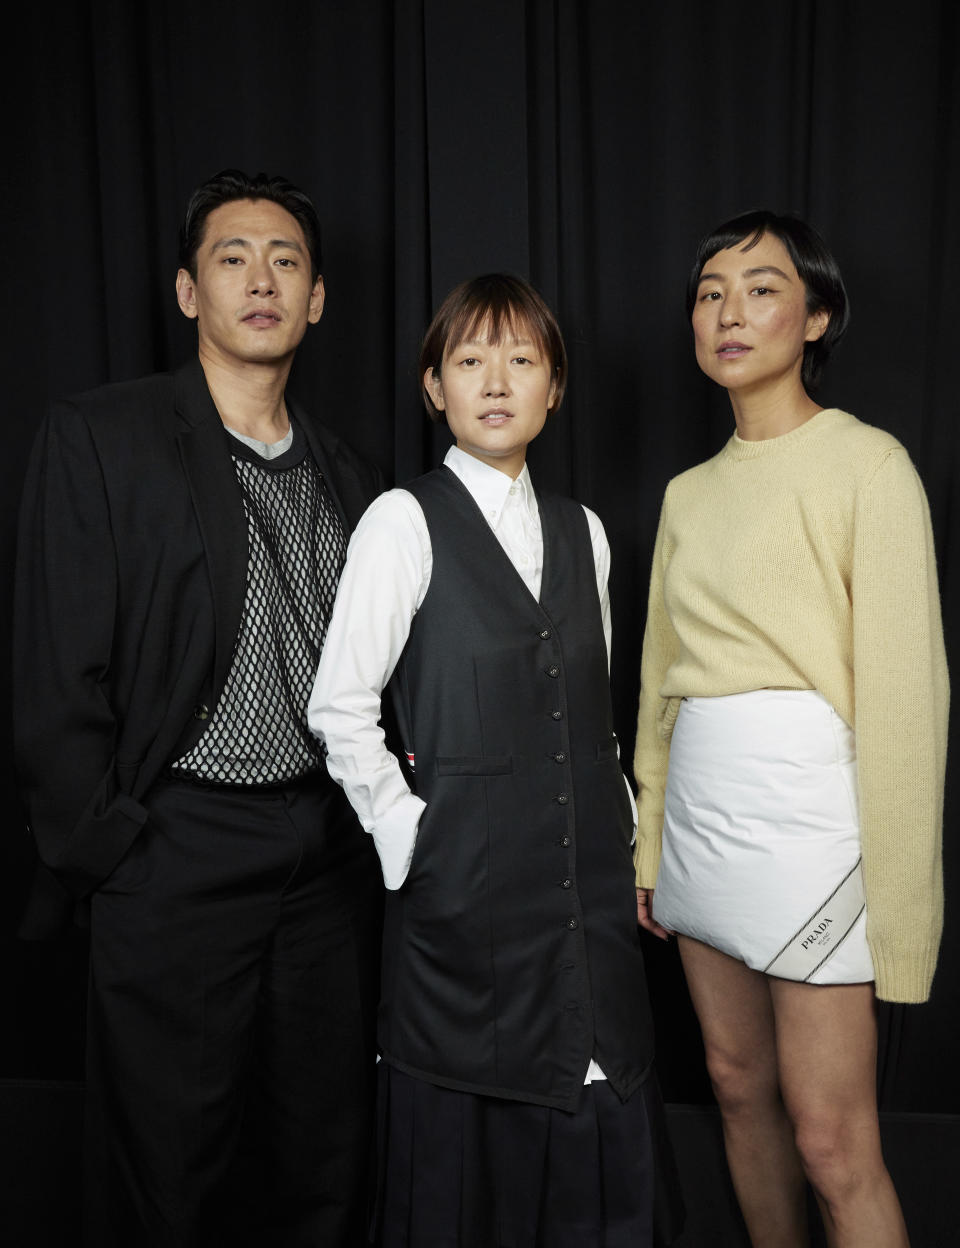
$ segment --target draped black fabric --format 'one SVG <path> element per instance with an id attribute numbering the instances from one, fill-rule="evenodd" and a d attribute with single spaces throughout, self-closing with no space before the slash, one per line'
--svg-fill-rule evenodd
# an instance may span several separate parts
<path id="1" fill-rule="evenodd" d="M 571 390 L 530 456 L 540 486 L 572 494 L 600 512 L 613 547 L 614 711 L 626 754 L 632 740 L 648 567 L 660 499 L 668 477 L 715 452 L 733 426 L 725 397 L 698 374 L 683 310 L 683 285 L 698 235 L 735 212 L 761 205 L 809 216 L 837 252 L 853 301 L 853 323 L 818 396 L 890 430 L 906 444 L 928 487 L 938 545 L 949 645 L 957 636 L 960 581 L 956 351 L 960 202 L 960 22 L 954 0 L 918 0 L 903 10 L 865 0 L 808 0 L 647 3 L 631 0 L 280 0 L 270 6 L 248 0 L 79 0 L 24 8 L 6 25 L 4 135 L 6 453 L 2 465 L 3 574 L 9 589 L 17 497 L 28 447 L 47 397 L 172 366 L 193 350 L 195 331 L 175 307 L 176 228 L 188 190 L 224 165 L 284 173 L 314 194 L 323 218 L 327 309 L 301 350 L 291 385 L 298 397 L 399 481 L 437 463 L 447 435 L 428 426 L 418 395 L 415 362 L 419 337 L 434 304 L 456 280 L 493 268 L 529 275 L 558 311 L 571 353 Z M 78 1071 L 83 957 L 75 936 L 49 949 L 23 949 L 11 934 L 33 869 L 4 736 L 0 757 L 7 815 L 0 873 L 4 1008 L 0 1076 L 61 1075 Z M 881 1090 L 887 1109 L 960 1113 L 957 1049 L 960 1008 L 958 796 L 953 785 L 947 803 L 947 935 L 931 1003 L 882 1009 Z M 695 1026 L 674 950 L 650 944 L 648 961 L 666 1099 L 696 1101 L 708 1096 Z M 4 593 L 0 642 L 7 653 L 9 591 Z"/>

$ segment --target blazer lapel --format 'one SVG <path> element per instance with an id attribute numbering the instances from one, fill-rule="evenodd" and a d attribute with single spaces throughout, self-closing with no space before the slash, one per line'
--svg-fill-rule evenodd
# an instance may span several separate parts
<path id="1" fill-rule="evenodd" d="M 225 683 L 240 625 L 246 588 L 248 553 L 247 525 L 240 492 L 223 425 L 209 392 L 199 360 L 195 358 L 175 374 L 175 402 L 182 426 L 177 438 L 182 463 L 188 482 L 206 556 L 212 592 L 215 623 L 214 696 L 218 696 Z"/>
<path id="2" fill-rule="evenodd" d="M 342 457 L 337 453 L 336 444 L 325 437 L 323 427 L 317 422 L 309 418 L 300 405 L 287 394 L 285 398 L 289 412 L 304 431 L 315 462 L 324 478 L 344 529 L 345 535 L 349 537 L 375 493 L 364 492 L 354 472 L 347 466 L 345 472 Z"/>

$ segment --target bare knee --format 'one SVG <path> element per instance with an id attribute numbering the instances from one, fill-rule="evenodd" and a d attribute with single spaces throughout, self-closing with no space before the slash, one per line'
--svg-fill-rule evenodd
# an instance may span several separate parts
<path id="1" fill-rule="evenodd" d="M 870 1120 L 829 1110 L 803 1113 L 794 1119 L 796 1145 L 808 1180 L 817 1192 L 830 1204 L 841 1203 L 852 1196 L 866 1184 L 872 1184 L 884 1171 L 878 1129 Z"/>
<path id="2" fill-rule="evenodd" d="M 706 1051 L 706 1063 L 715 1097 L 725 1117 L 731 1117 L 761 1113 L 780 1102 L 775 1069 L 758 1057 L 708 1045 Z"/>

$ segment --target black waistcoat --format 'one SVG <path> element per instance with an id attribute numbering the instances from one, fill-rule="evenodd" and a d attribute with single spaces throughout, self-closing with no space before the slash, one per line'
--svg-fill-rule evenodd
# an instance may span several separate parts
<path id="1" fill-rule="evenodd" d="M 652 1058 L 652 1030 L 638 935 L 631 849 L 632 816 L 613 734 L 606 655 L 589 530 L 582 507 L 568 499 L 540 497 L 544 563 L 540 603 L 532 597 L 466 489 L 451 471 L 443 468 L 406 486 L 423 507 L 434 555 L 431 582 L 393 681 L 404 744 L 415 756 L 415 789 L 426 802 L 408 879 L 399 891 L 388 893 L 380 1031 L 383 1057 L 407 1072 L 445 1086 L 570 1109 L 577 1103 L 591 1056 L 595 1056 L 616 1092 L 625 1100 L 639 1084 Z"/>

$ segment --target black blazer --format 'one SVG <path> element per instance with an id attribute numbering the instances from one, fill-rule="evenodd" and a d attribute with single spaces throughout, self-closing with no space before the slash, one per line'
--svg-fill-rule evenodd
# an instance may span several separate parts
<path id="1" fill-rule="evenodd" d="M 75 895 L 84 896 L 105 879 L 126 852 L 148 815 L 143 798 L 167 764 L 197 740 L 224 685 L 242 612 L 247 566 L 247 526 L 226 433 L 210 395 L 198 359 L 176 372 L 108 386 L 53 405 L 38 435 L 28 469 L 21 512 L 14 631 L 14 739 L 22 791 L 40 858 Z M 378 470 L 288 400 L 330 489 L 348 535 L 383 484 Z"/>

